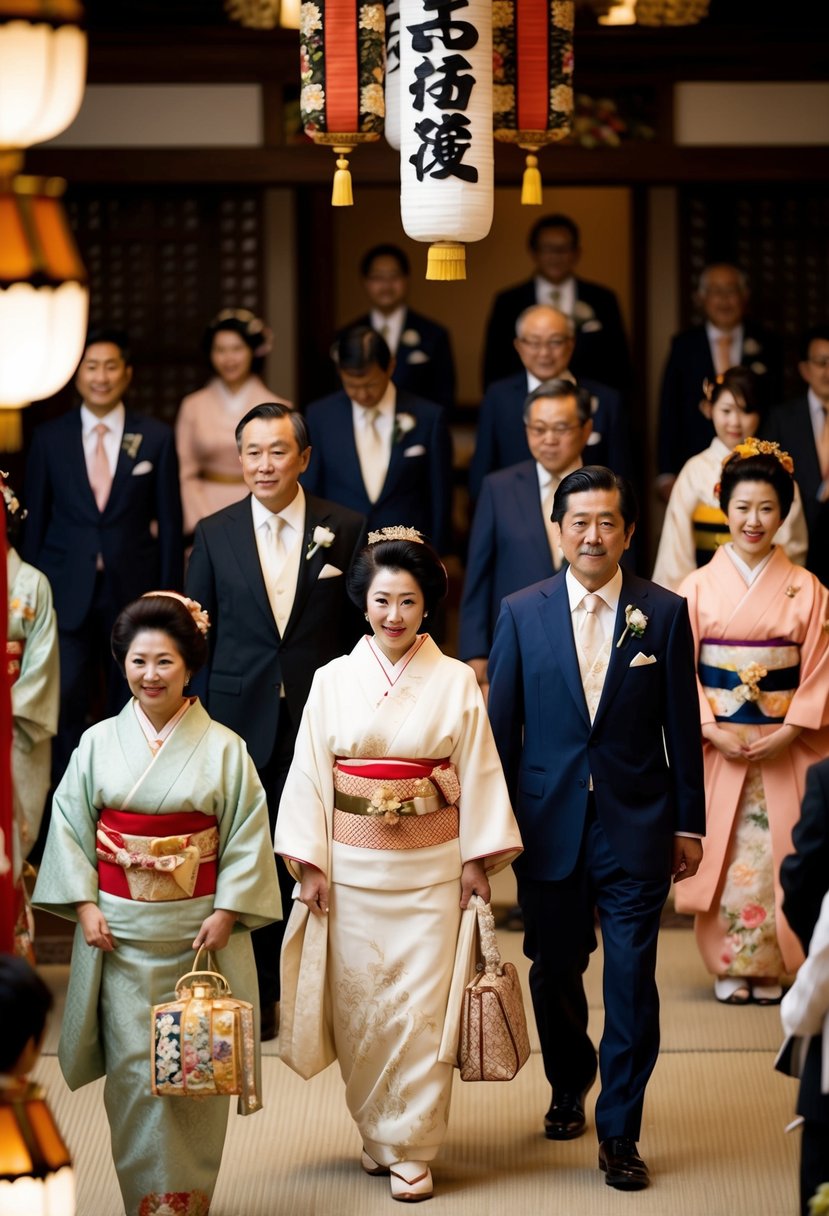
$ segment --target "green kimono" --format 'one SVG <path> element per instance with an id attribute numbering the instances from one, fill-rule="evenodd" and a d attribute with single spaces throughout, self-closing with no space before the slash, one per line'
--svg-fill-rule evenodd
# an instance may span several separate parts
<path id="1" fill-rule="evenodd" d="M 203 1101 L 151 1095 L 150 1005 L 173 999 L 176 980 L 193 966 L 192 942 L 203 920 L 217 907 L 233 911 L 239 916 L 228 946 L 215 957 L 236 996 L 257 1003 L 256 971 L 248 931 L 281 917 L 281 909 L 264 793 L 242 738 L 211 719 L 198 701 L 194 702 L 153 759 L 131 701 L 118 715 L 86 731 L 54 796 L 50 832 L 34 896 L 35 905 L 75 920 L 77 902 L 96 901 L 106 918 L 118 948 L 107 954 L 86 944 L 79 924 L 76 928 L 69 988 L 59 1051 L 61 1069 L 71 1090 L 106 1074 L 104 1097 L 111 1133 L 113 1155 L 128 1216 L 151 1216 L 160 1211 L 200 1216 L 207 1212 L 218 1172 L 227 1123 L 228 1099 L 215 1097 Z M 99 891 L 95 833 L 104 807 L 148 815 L 147 835 L 152 835 L 152 815 L 200 811 L 218 819 L 218 869 L 215 895 L 162 902 L 139 902 Z"/>

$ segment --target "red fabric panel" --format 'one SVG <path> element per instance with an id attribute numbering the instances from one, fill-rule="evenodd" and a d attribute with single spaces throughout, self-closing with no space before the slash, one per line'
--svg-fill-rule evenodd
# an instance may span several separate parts
<path id="1" fill-rule="evenodd" d="M 428 778 L 434 768 L 439 767 L 443 768 L 449 765 L 449 759 L 442 759 L 422 761 L 404 760 L 400 758 L 385 760 L 378 760 L 372 764 L 350 765 L 347 760 L 337 760 L 337 768 L 346 773 L 367 778 L 384 779 Z"/>
<path id="2" fill-rule="evenodd" d="M 324 31 L 326 131 L 335 133 L 360 132 L 359 103 L 358 17 L 356 0 L 326 0 L 323 17 Z"/>
<path id="3" fill-rule="evenodd" d="M 157 836 L 182 835 L 205 830 L 218 825 L 215 816 L 194 812 L 183 812 L 158 815 L 137 814 L 105 808 L 101 811 L 100 822 L 102 826 L 126 835 Z M 122 866 L 98 858 L 99 889 L 106 893 L 126 899 L 131 899 L 126 873 Z M 216 893 L 217 860 L 200 862 L 192 898 Z"/>
<path id="4" fill-rule="evenodd" d="M 550 88 L 549 71 L 549 0 L 516 0 L 517 105 L 516 110 L 518 130 L 547 130 L 550 106 L 549 97 Z"/>

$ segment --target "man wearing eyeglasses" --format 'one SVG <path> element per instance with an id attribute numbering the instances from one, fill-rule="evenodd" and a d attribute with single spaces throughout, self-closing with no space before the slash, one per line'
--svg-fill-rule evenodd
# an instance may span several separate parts
<path id="1" fill-rule="evenodd" d="M 542 382 L 561 378 L 574 379 L 569 366 L 575 343 L 574 322 L 561 311 L 548 306 L 531 306 L 517 319 L 514 346 L 522 365 L 522 370 L 496 382 L 487 389 L 479 413 L 475 452 L 470 466 L 469 489 L 473 502 L 479 498 L 484 477 L 489 473 L 529 459 L 531 454 L 524 423 L 524 406 L 527 396 Z M 600 463 L 629 478 L 632 473 L 628 434 L 620 394 L 606 384 L 580 378 L 578 384 L 587 390 L 591 401 L 592 430 L 589 435 L 589 463 Z"/>
<path id="2" fill-rule="evenodd" d="M 485 476 L 470 537 L 466 576 L 460 612 L 459 657 L 471 665 L 485 696 L 487 689 L 487 662 L 502 598 L 531 584 L 553 576 L 562 566 L 563 558 L 551 516 L 554 494 L 564 476 L 583 466 L 582 456 L 593 431 L 590 393 L 568 379 L 556 378 L 541 382 L 525 399 L 523 421 L 530 459 Z"/>
<path id="3" fill-rule="evenodd" d="M 805 394 L 773 409 L 767 419 L 763 429 L 764 437 L 776 441 L 791 455 L 794 462 L 794 475 L 801 493 L 809 537 L 807 567 L 825 584 L 829 585 L 829 324 L 810 328 L 804 335 L 800 351 L 799 372 L 808 387 Z"/>

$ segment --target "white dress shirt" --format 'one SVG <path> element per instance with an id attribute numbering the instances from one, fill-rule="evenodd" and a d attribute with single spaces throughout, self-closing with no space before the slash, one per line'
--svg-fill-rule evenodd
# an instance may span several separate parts
<path id="1" fill-rule="evenodd" d="M 382 313 L 375 309 L 370 312 L 370 324 L 372 328 L 383 336 L 392 354 L 396 354 L 403 330 L 407 310 L 405 304 L 401 306 L 389 314 Z"/>
<path id="2" fill-rule="evenodd" d="M 268 596 L 279 632 L 283 635 L 293 607 L 302 553 L 302 541 L 305 530 L 306 501 L 302 487 L 298 485 L 296 497 L 281 512 L 273 513 L 252 494 L 251 499 L 252 517 L 258 553 Z M 284 558 L 280 569 L 274 573 L 272 559 L 272 542 L 269 532 L 274 525 L 270 522 L 277 518 L 282 520 L 280 540 Z M 284 689 L 280 689 L 280 695 L 284 696 Z"/>
<path id="3" fill-rule="evenodd" d="M 125 406 L 120 402 L 102 418 L 97 416 L 83 403 L 80 410 L 82 429 L 82 438 L 87 474 L 91 475 L 93 457 L 98 441 L 98 435 L 95 428 L 102 424 L 108 429 L 103 438 L 104 448 L 111 476 L 114 477 L 125 428 Z"/>
<path id="4" fill-rule="evenodd" d="M 722 337 L 730 337 L 731 341 L 729 356 L 729 367 L 740 366 L 743 349 L 744 328 L 742 324 L 737 325 L 731 332 L 725 331 L 715 326 L 710 322 L 706 322 L 705 327 L 710 349 L 713 364 L 716 371 L 718 364 L 718 339 Z M 700 385 L 700 397 L 702 397 L 702 385 Z"/>
<path id="5" fill-rule="evenodd" d="M 537 274 L 534 279 L 536 299 L 536 304 L 551 306 L 569 317 L 573 317 L 577 298 L 575 277 L 570 276 L 560 284 L 553 284 L 541 276 Z M 554 293 L 556 293 L 557 304 L 552 302 Z"/>

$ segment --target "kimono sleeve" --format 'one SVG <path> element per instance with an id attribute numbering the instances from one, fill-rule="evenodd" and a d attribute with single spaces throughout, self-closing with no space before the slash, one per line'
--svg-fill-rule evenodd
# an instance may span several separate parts
<path id="1" fill-rule="evenodd" d="M 53 796 L 51 819 L 47 841 L 33 897 L 34 904 L 70 920 L 77 920 L 76 904 L 80 902 L 98 902 L 98 877 L 96 851 L 96 832 L 101 809 L 93 801 L 96 749 L 87 731 L 71 758 L 65 774 Z"/>
<path id="2" fill-rule="evenodd" d="M 695 572 L 682 581 L 677 593 L 687 599 L 689 619 L 693 638 L 695 666 L 698 674 L 701 629 L 700 612 L 700 579 L 704 578 L 705 574 L 701 572 Z M 701 725 L 711 724 L 717 721 L 709 703 L 697 673 L 696 680 L 699 701 Z"/>
<path id="3" fill-rule="evenodd" d="M 281 798 L 277 819 L 274 844 L 275 850 L 284 857 L 292 874 L 299 880 L 299 865 L 311 865 L 326 875 L 330 874 L 330 843 L 334 794 L 333 779 L 333 753 L 329 742 L 334 733 L 328 717 L 332 710 L 326 710 L 325 686 L 331 676 L 324 667 L 316 673 L 300 724 L 292 762 Z M 336 704 L 333 695 L 328 704 Z M 339 678 L 348 678 L 342 671 Z"/>
<path id="4" fill-rule="evenodd" d="M 785 718 L 786 724 L 799 726 L 805 729 L 816 730 L 829 725 L 829 622 L 829 591 L 813 576 L 807 575 L 811 583 L 811 600 L 805 607 L 804 634 L 801 646 L 801 662 L 800 683 L 793 697 Z"/>
<path id="5" fill-rule="evenodd" d="M 36 585 L 35 616 L 26 635 L 20 673 L 12 688 L 12 709 L 15 746 L 28 753 L 35 744 L 53 737 L 57 729 L 59 704 L 58 643 L 57 627 L 50 586 L 44 576 L 39 576 Z"/>
<path id="6" fill-rule="evenodd" d="M 281 918 L 282 910 L 273 850 L 271 844 L 265 792 L 242 739 L 232 735 L 226 743 L 223 770 L 223 785 L 225 805 L 220 824 L 220 846 L 214 907 L 236 912 L 242 925 L 251 930 Z"/>
<path id="7" fill-rule="evenodd" d="M 653 581 L 670 590 L 676 591 L 683 579 L 697 568 L 694 542 L 692 517 L 698 498 L 693 479 L 691 462 L 687 462 L 679 474 L 671 492 L 666 509 L 653 576 Z"/>

